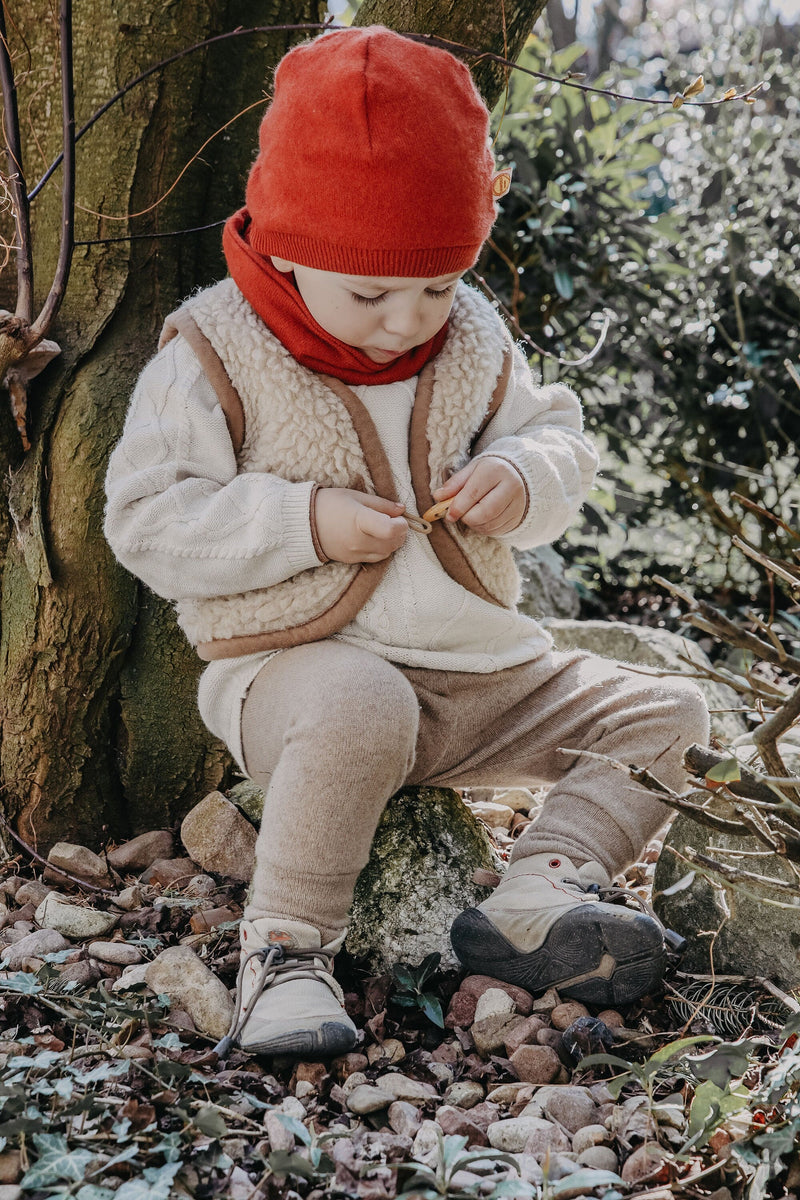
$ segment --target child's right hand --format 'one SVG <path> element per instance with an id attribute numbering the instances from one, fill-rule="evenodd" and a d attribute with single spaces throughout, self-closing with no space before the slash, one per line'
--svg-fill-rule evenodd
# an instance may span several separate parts
<path id="1" fill-rule="evenodd" d="M 403 515 L 405 505 L 350 489 L 330 488 L 318 488 L 315 500 L 315 515 L 317 539 L 326 556 L 331 560 L 349 563 L 382 561 L 398 549 L 405 541 L 409 527 Z"/>

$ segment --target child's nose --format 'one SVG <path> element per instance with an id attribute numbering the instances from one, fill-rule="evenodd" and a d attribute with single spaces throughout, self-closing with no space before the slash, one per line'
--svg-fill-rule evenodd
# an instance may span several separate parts
<path id="1" fill-rule="evenodd" d="M 422 315 L 416 305 L 402 305 L 387 313 L 384 324 L 385 332 L 404 338 L 413 337 L 420 330 L 422 323 Z"/>

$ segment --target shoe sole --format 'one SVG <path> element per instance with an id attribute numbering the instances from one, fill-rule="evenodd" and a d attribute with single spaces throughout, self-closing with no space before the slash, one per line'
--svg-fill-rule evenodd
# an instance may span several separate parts
<path id="1" fill-rule="evenodd" d="M 456 954 L 467 970 L 512 983 L 535 995 L 555 986 L 560 995 L 597 1007 L 605 1008 L 628 1004 L 657 988 L 667 963 L 660 925 L 644 914 L 633 913 L 631 919 L 593 910 L 587 905 L 555 923 L 540 948 L 527 954 L 518 950 L 479 909 L 470 908 L 457 917 L 451 929 L 451 941 Z"/>
<path id="2" fill-rule="evenodd" d="M 247 1053 L 274 1056 L 298 1056 L 319 1055 L 327 1057 L 340 1055 L 353 1049 L 356 1039 L 350 1026 L 332 1021 L 323 1023 L 320 1028 L 285 1032 L 268 1039 L 257 1042 L 239 1042 L 240 1049 Z"/>

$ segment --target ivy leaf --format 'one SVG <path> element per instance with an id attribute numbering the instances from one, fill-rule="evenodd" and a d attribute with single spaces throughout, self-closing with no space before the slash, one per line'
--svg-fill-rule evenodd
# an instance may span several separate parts
<path id="1" fill-rule="evenodd" d="M 397 981 L 402 986 L 410 991 L 415 991 L 417 986 L 417 982 L 408 964 L 395 964 L 392 968 L 392 973 Z"/>
<path id="2" fill-rule="evenodd" d="M 548 1183 L 548 1195 L 554 1200 L 566 1193 L 574 1194 L 577 1189 L 588 1192 L 596 1188 L 622 1184 L 623 1180 L 615 1172 L 590 1168 L 577 1171 L 557 1181 Z"/>
<path id="3" fill-rule="evenodd" d="M 228 1131 L 227 1124 L 217 1109 L 209 1106 L 205 1106 L 197 1111 L 193 1122 L 200 1131 L 210 1137 L 217 1139 L 223 1137 Z"/>
<path id="4" fill-rule="evenodd" d="M 87 1165 L 95 1158 L 93 1151 L 78 1149 L 70 1151 L 66 1138 L 56 1134 L 34 1134 L 33 1139 L 37 1149 L 41 1151 L 40 1156 L 28 1170 L 21 1181 L 21 1188 L 33 1190 L 43 1188 L 63 1180 L 78 1183 L 85 1177 Z"/>
<path id="5" fill-rule="evenodd" d="M 275 1151 L 268 1156 L 269 1165 L 277 1175 L 284 1175 L 291 1174 L 311 1181 L 314 1177 L 314 1171 L 309 1162 L 297 1154 L 281 1151 Z"/>
<path id="6" fill-rule="evenodd" d="M 719 1046 L 706 1055 L 688 1060 L 690 1068 L 695 1077 L 702 1080 L 709 1080 L 722 1090 L 735 1079 L 745 1074 L 749 1065 L 749 1055 L 754 1048 L 753 1043 L 748 1040 L 733 1044 L 726 1044 Z"/>
<path id="7" fill-rule="evenodd" d="M 141 1177 L 125 1181 L 115 1193 L 119 1200 L 168 1200 L 175 1176 L 181 1168 L 183 1164 L 179 1161 L 168 1163 L 159 1168 L 145 1168 Z"/>
<path id="8" fill-rule="evenodd" d="M 286 1129 L 292 1133 L 295 1138 L 305 1145 L 310 1145 L 311 1138 L 308 1129 L 296 1118 L 284 1113 L 277 1113 L 277 1118 Z"/>
<path id="9" fill-rule="evenodd" d="M 4 990 L 29 995 L 35 995 L 39 993 L 43 990 L 43 986 L 34 975 L 26 972 L 17 972 L 0 981 L 0 990 Z"/>

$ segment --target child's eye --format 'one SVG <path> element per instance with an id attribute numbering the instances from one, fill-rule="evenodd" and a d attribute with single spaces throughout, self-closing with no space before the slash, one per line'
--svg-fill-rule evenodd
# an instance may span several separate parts
<path id="1" fill-rule="evenodd" d="M 384 299 L 387 293 L 383 293 L 376 296 L 369 297 L 356 293 L 350 293 L 355 301 L 361 304 L 368 305 L 375 305 L 381 303 Z"/>
<path id="2" fill-rule="evenodd" d="M 430 289 L 431 288 L 425 289 L 428 296 L 442 298 L 451 294 L 456 286 L 455 282 L 442 289 L 438 290 Z"/>

